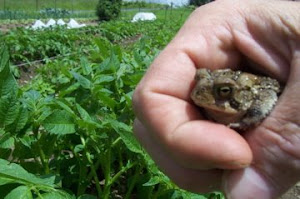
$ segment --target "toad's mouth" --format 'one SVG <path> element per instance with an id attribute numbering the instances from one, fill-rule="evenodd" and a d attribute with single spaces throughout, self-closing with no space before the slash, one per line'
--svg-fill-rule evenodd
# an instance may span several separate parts
<path id="1" fill-rule="evenodd" d="M 201 104 L 200 106 L 204 108 L 206 110 L 214 111 L 215 112 L 221 114 L 223 113 L 229 115 L 235 114 L 234 115 L 239 113 L 239 111 L 231 106 L 231 104 L 227 101 L 214 101 L 214 103 L 212 104 Z"/>
<path id="2" fill-rule="evenodd" d="M 231 111 L 226 110 L 226 112 L 224 109 L 220 109 L 218 106 L 216 109 L 214 109 L 212 107 L 208 108 L 205 108 L 205 111 L 207 118 L 213 120 L 219 123 L 221 123 L 227 125 L 231 123 L 235 123 L 241 120 L 243 117 L 245 113 L 243 112 L 238 112 L 238 111 L 234 109 Z"/>

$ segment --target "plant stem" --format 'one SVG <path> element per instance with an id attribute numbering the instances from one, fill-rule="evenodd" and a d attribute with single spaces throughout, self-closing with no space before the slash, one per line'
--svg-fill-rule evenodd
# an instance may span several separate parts
<path id="1" fill-rule="evenodd" d="M 100 186 L 100 182 L 95 168 L 92 160 L 91 157 L 90 153 L 88 152 L 86 147 L 86 143 L 85 139 L 81 136 L 81 141 L 84 147 L 85 154 L 88 161 L 90 165 L 96 185 L 97 192 L 98 196 L 98 198 L 101 198 L 102 194 L 102 190 Z"/>
<path id="2" fill-rule="evenodd" d="M 104 170 L 105 180 L 105 185 L 103 193 L 103 199 L 108 199 L 109 197 L 111 182 L 110 184 L 111 178 L 110 174 L 111 172 L 111 167 L 110 169 L 111 165 L 111 145 L 108 145 L 108 147 L 106 155 L 106 161 L 104 163 L 104 168 L 105 166 Z"/>
<path id="3" fill-rule="evenodd" d="M 124 199 L 130 199 L 131 193 L 135 185 L 141 170 L 141 167 L 139 166 L 138 165 L 135 171 L 135 173 L 131 182 L 127 191 Z"/>
<path id="4" fill-rule="evenodd" d="M 79 164 L 79 178 L 77 188 L 77 195 L 81 195 L 84 194 L 84 193 L 86 189 L 86 183 L 82 183 L 85 182 L 87 169 L 85 164 L 84 166 L 80 157 L 80 156 L 77 155 L 79 154 L 74 151 L 74 147 L 71 145 L 70 144 L 70 148 L 72 151 Z M 88 183 L 91 180 L 87 180 Z M 93 177 L 92 175 L 91 179 Z"/>
<path id="5" fill-rule="evenodd" d="M 40 156 L 41 162 L 43 166 L 45 174 L 49 174 L 50 172 L 49 166 L 48 164 L 48 160 L 45 155 L 45 154 L 40 145 L 39 140 L 37 143 Z"/>
<path id="6" fill-rule="evenodd" d="M 111 144 L 111 148 L 115 147 L 115 145 L 116 145 L 122 140 L 121 137 L 119 137 Z"/>
<path id="7" fill-rule="evenodd" d="M 94 165 L 96 171 L 97 171 L 101 163 L 101 158 L 98 158 L 98 159 Z M 86 177 L 87 181 L 91 181 L 91 180 L 93 177 L 93 173 L 91 172 L 87 175 L 87 179 Z"/>
<path id="8" fill-rule="evenodd" d="M 117 173 L 112 177 L 110 182 L 109 185 L 110 186 L 124 173 L 135 165 L 136 165 L 136 161 L 135 163 L 130 164 L 124 167 Z"/>
<path id="9" fill-rule="evenodd" d="M 47 159 L 45 154 L 40 144 L 39 133 L 40 133 L 39 130 L 39 125 L 35 124 L 33 126 L 33 133 L 35 136 L 37 140 L 37 145 L 40 156 L 40 158 L 44 171 L 45 174 L 49 174 L 50 172 L 49 166 L 48 163 L 48 159 Z"/>

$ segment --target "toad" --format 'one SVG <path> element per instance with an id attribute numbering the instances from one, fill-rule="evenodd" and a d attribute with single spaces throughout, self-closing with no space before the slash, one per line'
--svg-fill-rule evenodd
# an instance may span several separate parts
<path id="1" fill-rule="evenodd" d="M 269 77 L 262 76 L 240 71 L 234 71 L 230 69 L 220 69 L 212 71 L 208 69 L 198 69 L 195 76 L 196 84 L 191 93 L 191 97 L 195 104 L 203 108 L 204 111 L 208 118 L 213 120 L 219 123 L 227 125 L 231 128 L 245 130 L 258 124 L 270 113 L 277 101 L 281 90 L 280 85 L 278 81 Z"/>

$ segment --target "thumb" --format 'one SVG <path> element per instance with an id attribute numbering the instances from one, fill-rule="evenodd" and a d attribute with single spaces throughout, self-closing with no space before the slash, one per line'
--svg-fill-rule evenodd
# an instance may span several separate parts
<path id="1" fill-rule="evenodd" d="M 224 176 L 224 180 L 223 184 L 225 193 L 226 194 L 226 198 L 231 199 L 241 199 L 239 198 L 248 199 L 269 199 L 274 198 L 274 195 L 278 195 L 279 194 L 274 192 L 276 191 L 271 189 L 273 186 L 253 167 L 249 167 L 241 170 L 236 170 L 231 172 L 227 172 Z"/>
<path id="2" fill-rule="evenodd" d="M 227 196 L 231 199 L 237 199 L 241 198 L 246 199 L 250 198 L 267 199 L 275 198 L 279 196 L 289 189 L 293 185 L 300 180 L 300 105 L 299 107 L 300 92 L 299 88 L 300 84 L 300 50 L 295 50 L 291 64 L 289 78 L 285 89 L 280 98 L 278 103 L 269 117 L 265 119 L 261 125 L 252 131 L 248 132 L 245 136 L 253 153 L 254 160 L 250 167 L 240 170 L 236 170 L 228 171 L 223 177 L 223 185 Z"/>

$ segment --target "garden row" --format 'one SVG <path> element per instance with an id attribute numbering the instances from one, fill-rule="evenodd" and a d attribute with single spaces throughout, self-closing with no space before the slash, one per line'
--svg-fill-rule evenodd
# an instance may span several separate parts
<path id="1" fill-rule="evenodd" d="M 189 11 L 178 10 L 168 16 L 169 20 L 163 17 L 153 22 L 132 23 L 124 21 L 114 21 L 102 23 L 97 26 L 74 30 L 70 30 L 60 27 L 39 31 L 24 29 L 13 30 L 0 36 L 2 42 L 0 54 L 0 198 L 10 199 L 23 198 L 65 199 L 72 198 L 88 199 L 103 198 L 188 198 L 200 199 L 224 197 L 217 193 L 199 195 L 180 190 L 164 175 L 160 172 L 151 159 L 143 150 L 135 139 L 132 133 L 132 125 L 134 118 L 131 101 L 133 90 L 150 64 L 164 46 L 171 40 L 186 18 Z M 33 75 L 27 82 L 23 81 L 24 75 L 29 72 Z"/>

